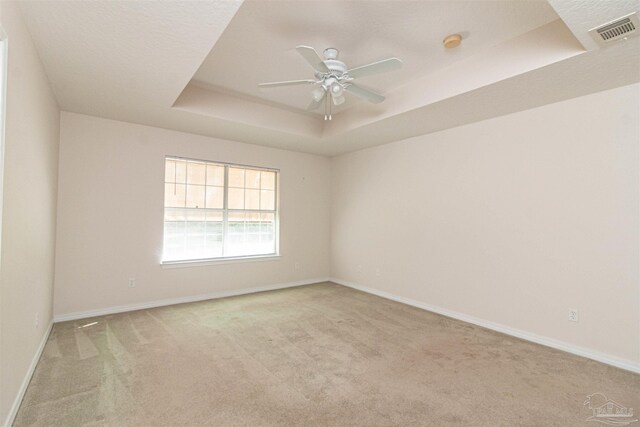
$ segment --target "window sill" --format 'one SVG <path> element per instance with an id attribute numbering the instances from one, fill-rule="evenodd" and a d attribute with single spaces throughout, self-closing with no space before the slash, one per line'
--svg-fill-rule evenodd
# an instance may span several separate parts
<path id="1" fill-rule="evenodd" d="M 270 255 L 249 256 L 239 257 L 235 257 L 212 259 L 186 260 L 180 261 L 162 261 L 161 264 L 162 268 L 177 268 L 196 267 L 214 265 L 233 264 L 237 263 L 256 262 L 275 261 L 280 259 L 281 255 L 272 254 Z"/>

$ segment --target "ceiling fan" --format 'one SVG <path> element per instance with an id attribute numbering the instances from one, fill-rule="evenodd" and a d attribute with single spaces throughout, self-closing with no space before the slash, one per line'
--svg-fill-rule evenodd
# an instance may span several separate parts
<path id="1" fill-rule="evenodd" d="M 315 69 L 315 79 L 296 80 L 265 83 L 258 84 L 261 87 L 266 88 L 295 85 L 310 84 L 318 86 L 312 91 L 312 101 L 306 109 L 310 111 L 317 109 L 324 99 L 325 115 L 324 120 L 331 120 L 331 105 L 341 105 L 345 100 L 344 95 L 345 91 L 373 103 L 379 103 L 384 101 L 385 97 L 369 89 L 353 83 L 354 79 L 366 76 L 399 69 L 402 65 L 402 60 L 393 57 L 355 68 L 348 69 L 345 63 L 337 59 L 339 51 L 334 48 L 326 48 L 323 53 L 324 59 L 320 57 L 313 47 L 300 45 L 296 47 L 296 51 Z"/>

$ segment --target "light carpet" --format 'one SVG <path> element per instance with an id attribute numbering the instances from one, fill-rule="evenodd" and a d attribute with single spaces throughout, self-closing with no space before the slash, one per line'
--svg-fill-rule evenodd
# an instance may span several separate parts
<path id="1" fill-rule="evenodd" d="M 55 324 L 15 422 L 15 426 L 258 426 L 323 425 L 342 426 L 467 425 L 480 426 L 553 425 L 562 426 L 598 424 L 586 421 L 593 411 L 583 404 L 588 395 L 598 392 L 624 406 L 640 409 L 640 375 L 542 346 L 331 283 L 325 283 L 281 290 L 131 312 Z"/>

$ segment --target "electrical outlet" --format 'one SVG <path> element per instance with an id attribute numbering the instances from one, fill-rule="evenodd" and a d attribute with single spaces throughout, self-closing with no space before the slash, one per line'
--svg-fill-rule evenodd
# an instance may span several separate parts
<path id="1" fill-rule="evenodd" d="M 375 273 L 376 276 L 380 276 L 381 274 L 381 272 L 379 268 L 376 268 Z"/>
<path id="2" fill-rule="evenodd" d="M 135 288 L 136 286 L 136 282 L 135 278 L 129 278 L 128 283 L 129 288 Z"/>
<path id="3" fill-rule="evenodd" d="M 297 261 L 294 265 L 295 270 L 300 270 L 300 263 L 298 262 Z"/>
<path id="4" fill-rule="evenodd" d="M 578 310 L 576 309 L 570 309 L 569 312 L 568 320 L 574 322 L 578 322 L 579 320 Z"/>
<path id="5" fill-rule="evenodd" d="M 357 271 L 358 273 L 362 273 L 363 271 L 362 265 L 357 265 Z"/>
<path id="6" fill-rule="evenodd" d="M 36 313 L 35 316 L 35 328 L 38 328 L 39 326 L 39 313 Z"/>

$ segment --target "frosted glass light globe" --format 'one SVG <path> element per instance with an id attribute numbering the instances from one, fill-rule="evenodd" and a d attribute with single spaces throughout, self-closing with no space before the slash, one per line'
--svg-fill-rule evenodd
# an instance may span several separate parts
<path id="1" fill-rule="evenodd" d="M 342 95 L 344 91 L 344 90 L 343 86 L 339 83 L 337 82 L 335 82 L 331 84 L 330 89 L 333 96 L 338 97 Z"/>
<path id="2" fill-rule="evenodd" d="M 318 102 L 322 100 L 323 99 L 325 95 L 325 91 L 322 87 L 318 87 L 312 91 L 312 96 L 314 100 L 314 101 Z"/>

